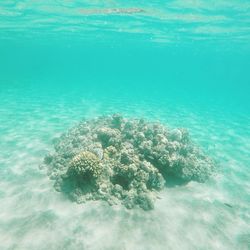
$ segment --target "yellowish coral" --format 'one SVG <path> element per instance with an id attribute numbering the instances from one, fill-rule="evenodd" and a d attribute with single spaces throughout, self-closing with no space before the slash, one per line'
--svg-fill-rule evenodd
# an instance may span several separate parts
<path id="1" fill-rule="evenodd" d="M 73 158 L 70 164 L 70 169 L 74 171 L 79 175 L 83 175 L 87 173 L 90 173 L 94 177 L 98 177 L 101 171 L 100 161 L 97 156 L 93 153 L 88 151 L 82 151 Z"/>

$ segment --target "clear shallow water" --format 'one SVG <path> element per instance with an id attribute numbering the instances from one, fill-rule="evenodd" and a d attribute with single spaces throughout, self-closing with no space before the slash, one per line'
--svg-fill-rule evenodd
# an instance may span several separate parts
<path id="1" fill-rule="evenodd" d="M 0 177 L 0 249 L 250 249 L 250 187 L 249 183 L 250 145 L 250 124 L 249 29 L 249 5 L 247 1 L 223 1 L 206 3 L 202 1 L 170 1 L 164 4 L 159 1 L 152 5 L 146 3 L 134 6 L 130 1 L 123 5 L 119 1 L 103 3 L 98 1 L 82 4 L 78 1 L 66 1 L 62 4 L 36 1 L 6 1 L 0 4 L 1 25 L 0 38 Z M 192 137 L 220 166 L 217 175 L 204 184 L 191 182 L 187 185 L 163 190 L 153 211 L 127 210 L 120 206 L 111 207 L 101 202 L 92 202 L 82 205 L 73 204 L 61 194 L 54 191 L 53 184 L 38 167 L 47 151 L 52 149 L 52 140 L 84 117 L 88 118 L 118 112 L 126 116 L 137 116 L 160 121 L 172 127 L 187 127 Z M 133 7 L 132 12 L 142 8 L 145 12 L 125 14 Z"/>

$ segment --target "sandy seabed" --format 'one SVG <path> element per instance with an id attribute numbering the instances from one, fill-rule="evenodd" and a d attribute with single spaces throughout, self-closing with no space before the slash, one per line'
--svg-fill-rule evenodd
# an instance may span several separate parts
<path id="1" fill-rule="evenodd" d="M 149 106 L 144 103 L 132 102 L 125 106 L 123 100 L 102 103 L 95 100 L 86 100 L 78 105 L 57 100 L 53 104 L 45 100 L 20 99 L 19 104 L 15 104 L 16 96 L 9 95 L 2 98 L 0 109 L 1 116 L 0 131 L 1 148 L 0 157 L 0 174 L 1 178 L 0 187 L 0 235 L 1 249 L 32 249 L 36 250 L 45 249 L 187 249 L 249 249 L 249 227 L 250 223 L 249 204 L 249 173 L 248 168 L 250 160 L 248 152 L 250 152 L 249 117 L 243 115 L 233 116 L 224 113 L 202 112 L 179 106 L 175 110 L 171 104 L 162 109 L 162 103 L 153 103 Z M 142 116 L 153 120 L 157 119 L 174 127 L 187 127 L 195 141 L 201 145 L 207 153 L 220 163 L 221 168 L 217 175 L 213 177 L 205 183 L 191 182 L 185 185 L 164 189 L 161 194 L 161 199 L 157 199 L 154 210 L 146 211 L 139 209 L 128 210 L 122 205 L 110 206 L 102 201 L 92 201 L 82 204 L 73 203 L 62 194 L 55 191 L 53 187 L 53 181 L 49 180 L 45 170 L 41 171 L 38 167 L 41 163 L 45 154 L 52 150 L 52 139 L 58 136 L 77 122 L 82 117 L 91 118 L 101 114 L 109 114 L 115 112 L 119 112 L 131 115 Z M 182 119 L 178 119 L 181 113 Z"/>

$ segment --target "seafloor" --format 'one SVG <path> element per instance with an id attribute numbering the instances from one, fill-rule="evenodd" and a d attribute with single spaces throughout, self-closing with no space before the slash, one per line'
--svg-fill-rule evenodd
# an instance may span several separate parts
<path id="1" fill-rule="evenodd" d="M 1 143 L 0 158 L 0 199 L 1 203 L 0 216 L 0 235 L 1 249 L 246 249 L 249 245 L 249 198 L 250 128 L 250 117 L 245 105 L 239 105 L 241 100 L 214 99 L 210 103 L 208 94 L 200 97 L 182 94 L 176 95 L 167 91 L 163 94 L 157 91 L 153 92 L 144 86 L 133 91 L 131 85 L 122 91 L 115 89 L 113 85 L 96 88 L 92 86 L 87 89 L 81 84 L 42 85 L 23 80 L 23 82 L 1 84 L 0 95 L 0 139 Z M 38 168 L 45 154 L 52 150 L 52 139 L 58 136 L 83 118 L 92 118 L 99 115 L 117 113 L 122 113 L 129 117 L 142 117 L 154 121 L 158 120 L 171 127 L 184 127 L 189 129 L 191 137 L 210 156 L 217 161 L 220 166 L 219 172 L 205 183 L 190 182 L 186 185 L 168 187 L 162 191 L 160 197 L 155 203 L 155 209 L 146 212 L 140 209 L 129 210 L 120 205 L 112 206 L 100 201 L 91 201 L 81 205 L 71 202 L 61 193 L 56 192 L 53 187 L 53 181 L 49 180 L 46 173 Z M 233 104 L 238 102 L 238 106 Z"/>

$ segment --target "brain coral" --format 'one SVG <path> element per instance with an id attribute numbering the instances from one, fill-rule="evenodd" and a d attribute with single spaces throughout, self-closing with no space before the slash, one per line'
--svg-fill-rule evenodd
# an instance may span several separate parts
<path id="1" fill-rule="evenodd" d="M 208 157 L 191 141 L 188 132 L 184 129 L 170 129 L 162 124 L 158 123 L 147 122 L 142 119 L 128 119 L 116 114 L 112 116 L 105 116 L 90 120 L 83 121 L 56 140 L 54 147 L 55 151 L 45 157 L 44 164 L 48 170 L 48 175 L 55 180 L 55 186 L 56 190 L 66 193 L 71 199 L 80 203 L 90 200 L 104 200 L 111 204 L 122 204 L 128 208 L 133 208 L 138 206 L 146 210 L 154 208 L 154 202 L 160 191 L 170 183 L 185 183 L 189 181 L 194 181 L 203 182 L 211 176 L 215 169 L 215 163 Z"/>

